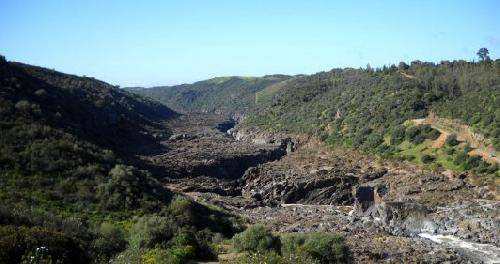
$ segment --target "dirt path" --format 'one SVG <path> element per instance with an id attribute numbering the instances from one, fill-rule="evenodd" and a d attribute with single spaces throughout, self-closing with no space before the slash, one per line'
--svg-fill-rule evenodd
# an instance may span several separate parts
<path id="1" fill-rule="evenodd" d="M 468 142 L 474 149 L 469 154 L 469 156 L 481 156 L 483 160 L 491 164 L 500 164 L 500 159 L 497 154 L 497 151 L 490 145 L 486 145 L 484 142 L 485 140 L 483 135 L 472 132 L 471 127 L 461 124 L 454 124 L 455 121 L 449 119 L 437 117 L 436 115 L 431 113 L 427 118 L 421 119 L 414 119 L 410 121 L 417 125 L 427 124 L 441 133 L 440 137 L 433 142 L 432 148 L 441 148 L 445 144 L 447 136 L 453 133 L 457 135 L 457 139 L 462 142 Z M 460 128 L 456 128 L 457 125 Z"/>
<path id="2" fill-rule="evenodd" d="M 405 77 L 405 78 L 412 79 L 417 79 L 415 76 L 407 74 L 407 73 L 401 71 L 401 73 L 400 71 L 401 75 Z"/>
<path id="3" fill-rule="evenodd" d="M 435 140 L 434 141 L 432 145 L 432 148 L 439 148 L 443 147 L 446 142 L 447 138 L 448 138 L 449 134 L 445 132 L 441 132 L 441 135 Z"/>
<path id="4" fill-rule="evenodd" d="M 491 151 L 484 150 L 480 149 L 474 149 L 467 154 L 470 156 L 481 156 L 482 158 L 482 159 L 491 164 L 496 164 L 494 163 L 500 164 L 500 158 L 495 156 L 496 155 L 495 152 Z"/>

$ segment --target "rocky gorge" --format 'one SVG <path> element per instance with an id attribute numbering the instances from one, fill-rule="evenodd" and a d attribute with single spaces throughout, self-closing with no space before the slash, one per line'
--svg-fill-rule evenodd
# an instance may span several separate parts
<path id="1" fill-rule="evenodd" d="M 432 263 L 497 263 L 500 259 L 499 239 L 500 221 L 500 202 L 494 199 L 496 192 L 472 184 L 472 175 L 427 169 L 397 160 L 380 159 L 350 150 L 326 146 L 314 138 L 303 135 L 265 132 L 238 125 L 236 121 L 218 115 L 204 114 L 191 114 L 181 116 L 168 124 L 172 135 L 164 141 L 166 152 L 141 157 L 148 165 L 170 173 L 163 178 L 166 186 L 200 201 L 207 201 L 246 219 L 251 223 L 264 222 L 278 232 L 337 232 L 345 237 L 355 263 L 382 262 L 397 263 L 401 262 Z"/>

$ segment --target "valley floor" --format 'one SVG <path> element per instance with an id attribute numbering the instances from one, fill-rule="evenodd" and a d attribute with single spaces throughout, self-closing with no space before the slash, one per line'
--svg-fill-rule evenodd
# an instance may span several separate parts
<path id="1" fill-rule="evenodd" d="M 277 232 L 336 232 L 345 236 L 353 261 L 357 263 L 389 262 L 428 263 L 441 263 L 447 261 L 451 263 L 500 263 L 500 202 L 495 200 L 497 189 L 472 185 L 471 175 L 431 170 L 399 161 L 386 161 L 355 152 L 326 146 L 312 138 L 298 135 L 272 134 L 241 127 L 232 128 L 234 122 L 216 115 L 195 114 L 184 115 L 168 124 L 174 135 L 164 142 L 167 152 L 141 157 L 146 162 L 158 171 L 171 171 L 164 175 L 164 182 L 169 188 L 186 194 L 196 200 L 211 203 L 247 219 L 251 223 L 263 223 L 270 226 Z"/>

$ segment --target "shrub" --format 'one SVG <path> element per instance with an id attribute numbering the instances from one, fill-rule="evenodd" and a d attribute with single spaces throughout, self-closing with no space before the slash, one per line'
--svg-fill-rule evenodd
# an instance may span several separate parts
<path id="1" fill-rule="evenodd" d="M 17 102 L 14 107 L 18 110 L 22 112 L 29 112 L 31 109 L 31 103 L 29 101 L 25 100 L 21 100 Z"/>
<path id="2" fill-rule="evenodd" d="M 51 231 L 39 227 L 0 226 L 0 263 L 20 263 L 22 259 L 34 257 L 39 261 L 51 260 L 55 263 L 85 263 L 89 261 L 84 249 L 79 246 L 75 240 L 62 233 Z"/>
<path id="3" fill-rule="evenodd" d="M 418 126 L 413 126 L 409 128 L 408 128 L 405 135 L 408 140 L 413 141 L 413 140 L 416 136 L 420 134 L 420 130 Z"/>
<path id="4" fill-rule="evenodd" d="M 42 98 L 46 98 L 47 96 L 47 91 L 44 89 L 39 89 L 35 91 L 34 94 L 39 97 Z"/>
<path id="5" fill-rule="evenodd" d="M 282 244 L 281 251 L 283 257 L 287 262 L 285 263 L 299 263 L 318 264 L 320 263 L 318 259 L 316 259 L 309 254 L 303 247 L 304 244 L 308 235 L 309 234 L 300 234 L 295 233 L 291 234 L 282 235 L 281 240 Z"/>
<path id="6" fill-rule="evenodd" d="M 421 160 L 422 162 L 427 164 L 428 163 L 432 163 L 435 159 L 435 157 L 431 155 L 425 154 L 421 157 Z"/>
<path id="7" fill-rule="evenodd" d="M 97 197 L 101 202 L 101 206 L 108 210 L 118 211 L 123 210 L 139 209 L 146 211 L 152 211 L 161 207 L 163 202 L 165 203 L 169 201 L 171 194 L 165 189 L 147 172 L 139 170 L 132 166 L 118 164 L 109 171 L 109 176 L 108 181 L 100 184 L 97 189 Z"/>
<path id="8" fill-rule="evenodd" d="M 457 136 L 454 134 L 452 134 L 448 136 L 446 140 L 446 145 L 451 146 L 455 146 L 459 144 L 460 143 L 457 139 Z"/>
<path id="9" fill-rule="evenodd" d="M 437 130 L 433 128 L 429 125 L 424 125 L 421 127 L 422 133 L 425 137 L 426 138 L 433 140 L 437 139 L 440 135 L 441 133 Z"/>
<path id="10" fill-rule="evenodd" d="M 100 226 L 98 230 L 98 237 L 92 242 L 92 246 L 99 258 L 103 260 L 107 260 L 117 253 L 122 251 L 126 248 L 127 242 L 125 239 L 125 236 L 121 229 L 109 223 L 104 222 Z"/>
<path id="11" fill-rule="evenodd" d="M 380 135 L 375 133 L 371 133 L 366 139 L 366 143 L 365 141 L 364 146 L 368 149 L 373 149 L 383 143 L 383 137 Z"/>
<path id="12" fill-rule="evenodd" d="M 465 165 L 465 169 L 468 170 L 472 169 L 473 168 L 479 167 L 481 165 L 482 159 L 480 156 L 469 156 L 466 160 Z"/>
<path id="13" fill-rule="evenodd" d="M 171 254 L 181 257 L 181 259 L 197 257 L 207 259 L 212 259 L 217 256 L 211 251 L 213 250 L 205 245 L 199 246 L 205 242 L 203 241 L 199 241 L 195 233 L 190 231 L 181 230 L 169 241 L 168 246 L 171 250 Z"/>
<path id="14" fill-rule="evenodd" d="M 397 127 L 393 128 L 390 134 L 390 144 L 395 145 L 399 144 L 400 143 L 404 140 L 406 130 L 404 126 L 395 126 Z"/>
<path id="15" fill-rule="evenodd" d="M 489 164 L 482 160 L 480 160 L 477 165 L 473 170 L 478 173 L 492 173 L 490 172 L 491 166 Z"/>
<path id="16" fill-rule="evenodd" d="M 142 257 L 142 262 L 148 264 L 180 264 L 184 263 L 188 260 L 194 256 L 194 248 L 190 246 L 184 246 L 182 247 L 175 247 L 166 249 L 157 247 L 153 249 L 148 250 Z"/>
<path id="17" fill-rule="evenodd" d="M 289 263 L 345 263 L 347 260 L 347 251 L 344 245 L 343 239 L 339 235 L 328 233 L 311 233 L 309 234 L 290 234 L 282 236 L 282 244 L 281 251 L 284 258 L 290 261 Z"/>
<path id="18" fill-rule="evenodd" d="M 410 141 L 415 144 L 420 144 L 424 142 L 425 141 L 425 137 L 423 135 L 419 134 L 417 135 Z"/>
<path id="19" fill-rule="evenodd" d="M 270 230 L 266 227 L 262 225 L 253 225 L 243 232 L 237 235 L 233 238 L 234 244 L 234 248 L 240 252 L 245 252 L 243 251 L 252 252 L 257 252 L 269 250 L 280 250 L 280 241 L 278 237 L 274 236 Z"/>
<path id="20" fill-rule="evenodd" d="M 465 164 L 466 160 L 467 160 L 468 156 L 467 152 L 462 151 L 460 152 L 456 155 L 456 156 L 453 161 L 454 164 L 457 165 Z"/>
<path id="21" fill-rule="evenodd" d="M 414 126 L 409 128 L 406 133 L 406 137 L 407 139 L 415 144 L 419 144 L 423 142 L 425 139 L 429 139 L 433 140 L 438 138 L 440 134 L 440 132 L 434 129 L 429 125 L 417 125 L 419 126 Z"/>
<path id="22" fill-rule="evenodd" d="M 487 172 L 490 173 L 494 173 L 498 171 L 499 169 L 499 168 L 498 164 L 491 164 L 493 165 L 489 165 Z"/>
<path id="23" fill-rule="evenodd" d="M 344 245 L 342 237 L 334 234 L 322 233 L 312 233 L 307 236 L 303 244 L 300 248 L 308 255 L 316 259 L 321 263 L 345 263 L 347 260 L 347 251 Z"/>
<path id="24" fill-rule="evenodd" d="M 359 146 L 363 144 L 366 140 L 368 136 L 372 133 L 372 129 L 369 127 L 364 127 L 359 130 L 358 130 L 354 136 L 353 141 L 353 145 L 355 146 Z"/>
<path id="25" fill-rule="evenodd" d="M 445 153 L 448 155 L 453 155 L 455 153 L 455 149 L 453 148 L 446 148 Z"/>
<path id="26" fill-rule="evenodd" d="M 172 216 L 174 216 L 179 223 L 187 225 L 187 224 L 192 225 L 197 223 L 199 219 L 196 213 L 195 204 L 191 201 L 185 197 L 181 196 L 176 196 L 172 201 L 169 206 L 168 211 Z"/>
<path id="27" fill-rule="evenodd" d="M 159 245 L 165 246 L 174 235 L 174 230 L 175 226 L 171 218 L 165 217 L 153 215 L 154 216 L 146 216 L 139 218 L 132 228 L 130 232 L 131 233 L 130 244 L 135 247 L 144 248 L 153 248 Z"/>

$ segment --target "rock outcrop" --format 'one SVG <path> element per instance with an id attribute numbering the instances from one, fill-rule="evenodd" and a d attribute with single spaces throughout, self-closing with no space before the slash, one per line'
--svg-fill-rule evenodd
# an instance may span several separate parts
<path id="1" fill-rule="evenodd" d="M 281 173 L 276 171 L 270 170 L 268 166 L 257 166 L 246 171 L 242 179 L 243 184 L 242 189 L 242 195 L 260 200 L 269 205 L 275 205 L 293 203 L 316 204 L 351 205 L 354 201 L 351 190 L 353 186 L 357 183 L 357 178 L 350 175 L 342 175 L 334 171 L 319 171 L 306 175 L 293 175 L 293 172 L 289 173 Z M 298 177 L 290 177 L 290 175 L 296 176 Z"/>

